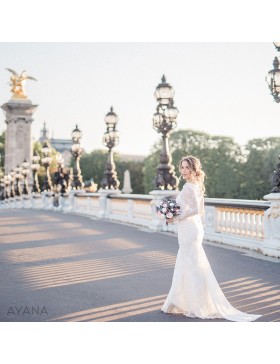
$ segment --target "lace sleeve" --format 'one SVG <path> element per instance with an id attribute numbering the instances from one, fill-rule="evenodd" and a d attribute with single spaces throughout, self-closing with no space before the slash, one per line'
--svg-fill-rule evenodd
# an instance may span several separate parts
<path id="1" fill-rule="evenodd" d="M 195 215 L 199 213 L 199 209 L 197 197 L 195 192 L 194 187 L 190 186 L 191 185 L 186 184 L 182 190 L 181 192 L 181 196 L 180 196 L 182 201 L 181 208 L 181 212 L 179 216 L 178 217 L 178 221 L 180 221 L 188 217 Z"/>

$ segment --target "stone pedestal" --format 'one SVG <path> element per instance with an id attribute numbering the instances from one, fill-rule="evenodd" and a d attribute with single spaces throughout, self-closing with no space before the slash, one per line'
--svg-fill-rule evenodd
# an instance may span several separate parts
<path id="1" fill-rule="evenodd" d="M 29 195 L 23 195 L 22 198 L 22 207 L 25 208 L 30 208 L 32 207 L 31 198 Z"/>
<path id="2" fill-rule="evenodd" d="M 43 202 L 42 198 L 41 193 L 32 193 L 31 198 L 31 205 L 33 209 L 42 209 L 43 207 Z"/>
<path id="3" fill-rule="evenodd" d="M 271 202 L 270 208 L 265 211 L 264 218 L 264 242 L 262 250 L 264 254 L 271 256 L 280 258 L 280 193 L 271 193 L 264 196 L 264 200 L 265 199 Z"/>
<path id="4" fill-rule="evenodd" d="M 71 211 L 72 210 L 71 201 L 69 193 L 67 193 L 63 194 L 60 198 L 61 208 L 64 213 L 67 213 Z M 72 198 L 72 195 L 71 196 Z"/>
<path id="5" fill-rule="evenodd" d="M 154 231 L 174 231 L 174 224 L 168 225 L 166 225 L 165 219 L 161 218 L 157 213 L 156 210 L 156 206 L 159 205 L 162 200 L 169 199 L 176 199 L 177 195 L 178 195 L 179 191 L 173 190 L 155 190 L 148 193 L 154 198 L 151 202 L 152 216 L 152 220 L 150 225 L 150 229 Z"/>
<path id="6" fill-rule="evenodd" d="M 101 218 L 108 218 L 110 214 L 110 203 L 108 200 L 108 195 L 115 194 L 121 194 L 121 191 L 117 189 L 118 190 L 110 189 L 99 189 L 98 191 L 100 194 L 99 200 L 99 204 L 100 208 L 98 213 L 97 216 Z"/>
<path id="7" fill-rule="evenodd" d="M 43 206 L 44 209 L 48 210 L 52 210 L 53 208 L 53 193 L 51 192 L 42 192 Z"/>
<path id="8" fill-rule="evenodd" d="M 19 164 L 20 166 L 25 158 L 31 165 L 32 149 L 31 126 L 32 120 L 33 122 L 32 116 L 38 105 L 33 105 L 31 101 L 27 99 L 13 98 L 1 106 L 6 113 L 6 117 L 5 121 L 7 125 L 5 145 L 5 174 L 7 174 Z"/>
<path id="9" fill-rule="evenodd" d="M 15 208 L 22 208 L 23 204 L 22 203 L 22 196 L 17 196 L 14 198 L 14 202 Z"/>

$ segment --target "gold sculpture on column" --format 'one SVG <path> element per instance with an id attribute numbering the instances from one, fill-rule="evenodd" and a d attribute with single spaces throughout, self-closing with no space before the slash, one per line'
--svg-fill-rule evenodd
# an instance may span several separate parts
<path id="1" fill-rule="evenodd" d="M 22 71 L 20 75 L 16 74 L 18 73 L 13 70 L 8 68 L 5 68 L 12 73 L 10 86 L 12 86 L 11 91 L 13 94 L 12 98 L 28 99 L 27 98 L 25 87 L 26 80 L 28 79 L 32 80 L 37 81 L 35 78 L 27 75 L 26 71 Z"/>

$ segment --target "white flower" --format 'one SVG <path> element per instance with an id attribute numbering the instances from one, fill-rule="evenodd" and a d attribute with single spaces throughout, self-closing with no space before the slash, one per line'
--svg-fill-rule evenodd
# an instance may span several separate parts
<path id="1" fill-rule="evenodd" d="M 174 215 L 170 212 L 169 211 L 166 215 L 167 218 L 172 218 L 173 216 Z"/>
<path id="2" fill-rule="evenodd" d="M 166 213 L 167 209 L 166 208 L 162 208 L 162 213 Z"/>

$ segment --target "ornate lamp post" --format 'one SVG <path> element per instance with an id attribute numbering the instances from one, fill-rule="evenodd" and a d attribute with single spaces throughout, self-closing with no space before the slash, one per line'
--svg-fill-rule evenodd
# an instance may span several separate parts
<path id="1" fill-rule="evenodd" d="M 73 174 L 71 177 L 71 185 L 72 189 L 79 189 L 83 188 L 84 184 L 83 183 L 83 179 L 81 174 L 80 163 L 80 158 L 82 154 L 83 150 L 80 143 L 80 140 L 82 136 L 82 132 L 81 131 L 76 124 L 76 128 L 72 131 L 71 137 L 72 135 L 72 141 L 73 143 L 71 147 L 71 152 L 74 158 L 74 162 L 75 164 L 73 170 Z"/>
<path id="2" fill-rule="evenodd" d="M 4 188 L 5 186 L 4 179 L 3 175 L 0 179 L 0 199 L 2 202 L 5 198 Z"/>
<path id="3" fill-rule="evenodd" d="M 27 195 L 29 194 L 28 185 L 27 177 L 30 171 L 28 168 L 29 166 L 29 164 L 26 159 L 25 159 L 22 164 L 22 172 L 21 172 L 24 178 L 23 190 L 22 193 L 23 195 Z"/>
<path id="4" fill-rule="evenodd" d="M 15 187 L 15 195 L 17 196 L 21 196 L 22 192 L 21 190 L 20 181 L 23 177 L 21 173 L 22 169 L 19 164 L 18 164 L 16 168 L 15 169 L 15 178 L 16 182 Z"/>
<path id="5" fill-rule="evenodd" d="M 62 193 L 60 194 L 62 195 L 66 193 L 67 191 L 67 184 L 63 170 L 64 166 L 64 160 L 63 158 L 60 154 L 56 156 L 58 168 L 57 172 L 55 172 L 54 176 L 57 193 L 58 192 Z"/>
<path id="6" fill-rule="evenodd" d="M 10 187 L 10 177 L 11 179 L 10 175 L 4 175 L 5 192 L 5 199 L 8 199 L 10 196 L 9 185 Z"/>
<path id="7" fill-rule="evenodd" d="M 52 183 L 50 175 L 49 168 L 51 163 L 51 159 L 50 155 L 51 149 L 48 144 L 47 142 L 44 142 L 42 149 L 43 154 L 42 163 L 44 165 L 46 173 L 45 176 L 42 190 L 45 191 L 52 191 Z"/>
<path id="8" fill-rule="evenodd" d="M 4 200 L 5 197 L 4 192 L 5 183 L 4 182 L 4 174 L 2 169 L 1 168 L 0 166 L 0 201 Z"/>
<path id="9" fill-rule="evenodd" d="M 273 42 L 274 45 L 278 52 L 279 50 L 280 52 L 280 42 Z"/>
<path id="10" fill-rule="evenodd" d="M 15 176 L 16 172 L 13 170 L 11 170 L 10 173 L 10 196 L 11 198 L 15 197 L 15 191 L 14 186 Z"/>
<path id="11" fill-rule="evenodd" d="M 31 167 L 33 175 L 33 187 L 32 192 L 34 193 L 38 193 L 42 192 L 40 190 L 38 179 L 38 171 L 40 167 L 39 160 L 40 162 L 40 156 L 36 153 L 38 152 L 34 152 L 33 156 L 32 157 L 32 162 Z"/>
<path id="12" fill-rule="evenodd" d="M 266 78 L 266 81 L 268 84 L 271 94 L 276 102 L 279 103 L 280 101 L 280 75 L 279 60 L 276 56 L 273 62 L 274 69 L 270 70 Z"/>
<path id="13" fill-rule="evenodd" d="M 119 143 L 119 133 L 116 129 L 116 125 L 118 121 L 118 115 L 113 111 L 113 107 L 111 107 L 109 112 L 106 115 L 104 120 L 107 126 L 107 129 L 103 137 L 103 143 L 108 149 L 108 156 L 105 168 L 102 179 L 100 184 L 102 189 L 113 189 L 118 190 L 120 183 L 117 177 L 117 173 L 115 169 L 115 164 L 113 158 L 113 153 L 112 149 Z"/>
<path id="14" fill-rule="evenodd" d="M 160 157 L 160 163 L 157 169 L 157 174 L 155 178 L 155 188 L 161 190 L 176 190 L 178 187 L 178 179 L 175 175 L 174 171 L 174 167 L 172 164 L 172 158 L 170 153 L 168 140 L 172 130 L 176 127 L 177 123 L 176 119 L 178 114 L 178 109 L 174 105 L 173 95 L 174 97 L 174 91 L 171 85 L 167 83 L 164 74 L 161 83 L 157 87 L 154 95 L 158 103 L 156 111 L 153 118 L 153 127 L 157 132 L 162 134 L 163 145 Z"/>

